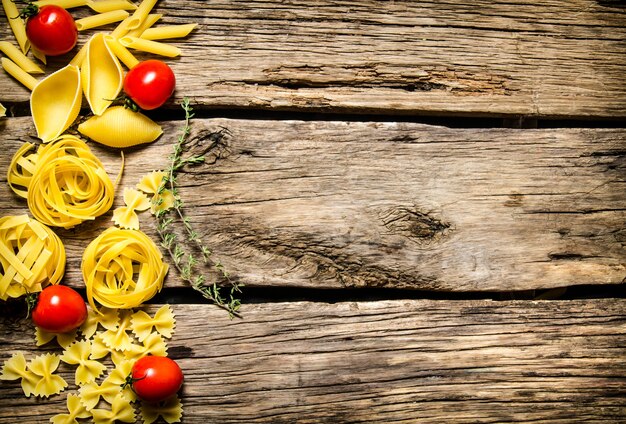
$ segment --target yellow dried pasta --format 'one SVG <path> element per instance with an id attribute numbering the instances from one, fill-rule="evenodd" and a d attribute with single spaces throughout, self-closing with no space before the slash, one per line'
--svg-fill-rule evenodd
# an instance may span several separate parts
<path id="1" fill-rule="evenodd" d="M 2 117 L 6 116 L 6 109 L 1 103 L 0 105 L 0 117 Z"/>
<path id="2" fill-rule="evenodd" d="M 173 193 L 168 189 L 164 189 L 159 194 L 159 188 L 160 188 L 164 178 L 166 177 L 166 173 L 162 171 L 153 171 L 152 173 L 146 174 L 136 186 L 137 188 L 145 193 L 153 195 L 151 201 L 151 212 L 154 214 L 159 211 L 165 211 L 170 209 L 173 207 L 175 200 Z"/>
<path id="3" fill-rule="evenodd" d="M 59 237 L 49 228 L 25 215 L 7 216 L 0 218 L 0 299 L 5 300 L 10 297 L 18 297 L 28 292 L 39 292 L 46 284 L 57 284 L 64 275 L 66 258 L 65 249 Z"/>
<path id="4" fill-rule="evenodd" d="M 124 201 L 126 206 L 119 207 L 114 210 L 112 221 L 118 226 L 122 228 L 135 230 L 139 230 L 139 219 L 137 213 L 134 211 L 144 211 L 150 208 L 151 203 L 145 194 L 135 189 L 125 188 L 124 191 Z"/>
<path id="5" fill-rule="evenodd" d="M 117 10 L 136 10 L 137 6 L 133 3 L 127 0 L 88 0 L 86 5 L 93 10 L 98 13 L 103 13 L 112 11 Z"/>
<path id="6" fill-rule="evenodd" d="M 7 41 L 0 41 L 0 50 L 10 59 L 26 72 L 29 73 L 35 73 L 40 74 L 44 72 L 39 66 L 24 54 L 23 55 L 22 51 L 9 42 Z"/>
<path id="7" fill-rule="evenodd" d="M 81 79 L 83 91 L 93 113 L 97 116 L 102 115 L 121 91 L 123 83 L 123 71 L 118 59 L 113 53 L 105 41 L 104 34 L 99 32 L 90 39 L 87 45 L 85 56 L 82 62 L 81 69 Z"/>
<path id="8" fill-rule="evenodd" d="M 173 311 L 169 305 L 162 305 L 157 311 L 153 317 L 143 311 L 137 311 L 132 315 L 131 324 L 131 329 L 139 341 L 143 342 L 151 333 L 153 328 L 161 335 L 167 338 L 171 338 L 175 327 L 175 320 Z"/>
<path id="9" fill-rule="evenodd" d="M 38 157 L 36 146 L 25 141 L 16 152 L 13 157 L 9 166 L 7 174 L 7 182 L 14 193 L 25 199 L 27 198 L 27 191 L 31 178 L 34 173 Z"/>
<path id="10" fill-rule="evenodd" d="M 123 148 L 129 147 L 154 141 L 162 134 L 162 130 L 160 126 L 149 118 L 138 112 L 134 112 L 122 106 L 114 106 L 109 108 L 100 116 L 95 116 L 80 124 L 78 127 L 79 132 L 89 138 L 95 141 L 110 147 Z"/>
<path id="11" fill-rule="evenodd" d="M 74 424 L 78 423 L 77 419 L 83 419 L 90 418 L 91 414 L 87 410 L 80 400 L 79 396 L 75 394 L 68 394 L 66 402 L 68 413 L 63 413 L 54 415 L 50 420 L 51 424 Z"/>
<path id="12" fill-rule="evenodd" d="M 182 38 L 187 36 L 197 25 L 197 23 L 191 23 L 193 24 L 170 25 L 160 26 L 152 28 L 148 28 L 140 34 L 140 38 L 148 40 L 158 40 L 176 38 Z"/>
<path id="13" fill-rule="evenodd" d="M 45 143 L 57 138 L 75 121 L 80 110 L 82 97 L 80 69 L 72 65 L 68 65 L 46 77 L 35 86 L 32 92 L 30 101 L 31 113 L 39 138 Z"/>
<path id="14" fill-rule="evenodd" d="M 28 52 L 30 45 L 26 33 L 24 20 L 18 17 L 20 13 L 14 0 L 2 0 L 2 5 L 4 9 L 6 17 L 11 17 L 8 20 L 9 24 L 20 47 L 23 53 L 26 54 Z"/>
<path id="15" fill-rule="evenodd" d="M 59 345 L 64 348 L 68 346 L 73 343 L 76 339 L 77 331 L 75 330 L 65 333 L 54 333 L 43 330 L 39 327 L 35 325 L 35 340 L 37 346 L 41 346 L 46 344 L 55 339 Z"/>
<path id="16" fill-rule="evenodd" d="M 91 411 L 95 424 L 114 424 L 118 421 L 133 423 L 135 422 L 135 413 L 134 409 L 128 400 L 119 392 L 112 401 L 110 410 L 104 409 L 94 409 Z"/>
<path id="17" fill-rule="evenodd" d="M 54 373 L 57 369 L 61 360 L 58 355 L 48 353 L 37 356 L 30 361 L 29 362 L 28 367 L 38 378 L 33 394 L 37 396 L 47 397 L 54 394 L 57 394 L 64 390 L 68 383 L 60 376 Z"/>
<path id="18" fill-rule="evenodd" d="M 80 385 L 94 381 L 106 370 L 106 366 L 96 360 L 90 359 L 92 346 L 91 342 L 87 340 L 78 341 L 65 348 L 63 353 L 60 358 L 63 362 L 72 365 L 77 365 L 75 373 L 75 384 Z"/>
<path id="19" fill-rule="evenodd" d="M 163 261 L 161 252 L 152 240 L 139 230 L 126 230 L 113 227 L 106 230 L 90 243 L 84 251 L 81 266 L 82 273 L 86 288 L 87 299 L 92 308 L 96 309 L 95 302 L 110 308 L 129 309 L 140 305 L 151 298 L 161 290 L 168 267 Z"/>
<path id="20" fill-rule="evenodd" d="M 129 69 L 131 69 L 139 63 L 139 60 L 125 47 L 118 42 L 118 40 L 111 35 L 105 36 L 105 41 L 108 45 L 111 50 L 122 63 Z"/>
<path id="21" fill-rule="evenodd" d="M 180 56 L 181 52 L 179 48 L 173 45 L 168 44 L 156 41 L 148 40 L 136 37 L 126 35 L 126 36 L 120 38 L 119 42 L 126 47 L 145 52 L 167 57 L 175 57 Z"/>
<path id="22" fill-rule="evenodd" d="M 96 15 L 92 15 L 75 21 L 78 31 L 82 31 L 117 22 L 121 21 L 129 17 L 129 13 L 123 10 L 113 10 L 111 11 L 103 12 Z"/>
<path id="23" fill-rule="evenodd" d="M 112 403 L 116 396 L 121 393 L 121 387 L 110 382 L 104 381 L 99 385 L 96 381 L 82 385 L 78 390 L 82 404 L 86 407 L 87 410 L 91 410 L 96 407 L 101 397 L 107 402 Z"/>
<path id="24" fill-rule="evenodd" d="M 19 82 L 32 91 L 36 87 L 39 82 L 38 80 L 24 70 L 14 62 L 12 60 L 3 57 L 0 60 L 2 67 L 5 71 Z"/>
<path id="25" fill-rule="evenodd" d="M 21 379 L 21 386 L 25 396 L 30 397 L 30 395 L 34 393 L 36 384 L 39 379 L 32 371 L 27 369 L 27 364 L 23 352 L 17 352 L 12 355 L 3 365 L 0 375 L 0 380 L 14 380 Z"/>
<path id="26" fill-rule="evenodd" d="M 108 211 L 113 204 L 114 194 L 113 184 L 98 158 L 91 151 L 85 142 L 77 137 L 67 134 L 60 137 L 50 144 L 41 146 L 38 151 L 39 155 L 34 173 L 31 178 L 28 189 L 28 206 L 32 213 L 39 221 L 48 225 L 66 228 L 71 228 L 87 220 L 92 220 Z"/>
<path id="27" fill-rule="evenodd" d="M 182 403 L 177 395 L 161 403 L 142 403 L 141 408 L 141 414 L 145 424 L 153 424 L 160 416 L 168 423 L 176 423 L 181 421 L 183 412 Z"/>

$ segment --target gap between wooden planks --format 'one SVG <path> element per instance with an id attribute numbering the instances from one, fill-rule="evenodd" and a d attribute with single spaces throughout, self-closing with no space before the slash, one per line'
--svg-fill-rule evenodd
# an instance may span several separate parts
<path id="1" fill-rule="evenodd" d="M 233 109 L 306 110 L 333 112 L 400 114 L 454 114 L 478 116 L 526 115 L 546 117 L 603 117 L 622 118 L 626 116 L 626 14 L 621 2 L 586 0 L 557 0 L 549 2 L 516 2 L 483 0 L 467 2 L 416 2 L 412 0 L 384 2 L 374 0 L 285 2 L 264 0 L 215 2 L 178 0 L 158 2 L 155 11 L 164 15 L 160 25 L 196 22 L 200 24 L 186 40 L 167 40 L 183 49 L 183 57 L 167 60 L 175 72 L 179 89 L 169 106 L 187 96 L 193 96 L 194 102 L 207 108 Z M 24 102 L 28 100 L 28 91 L 0 71 L 0 102 Z M 48 69 L 55 69 L 67 63 L 72 53 L 58 59 L 51 58 Z M 13 39 L 4 18 L 0 27 L 0 38 Z M 111 30 L 111 26 L 81 33 L 79 48 L 94 31 Z M 86 15 L 87 8 L 71 9 L 75 17 Z"/>
<path id="2" fill-rule="evenodd" d="M 624 186 L 626 171 L 624 129 L 559 129 L 555 130 L 455 129 L 408 123 L 267 121 L 218 119 L 193 120 L 189 152 L 206 155 L 206 164 L 186 169 L 179 179 L 182 196 L 193 224 L 234 278 L 250 286 L 283 286 L 325 288 L 379 287 L 447 291 L 501 291 L 528 290 L 580 284 L 620 284 L 626 276 L 626 200 Z M 157 143 L 127 151 L 124 176 L 118 186 L 115 207 L 122 205 L 122 187 L 134 187 L 147 171 L 164 168 L 182 123 L 163 122 L 165 134 Z M 81 288 L 80 261 L 84 247 L 111 223 L 112 211 L 100 218 L 67 231 L 57 230 L 68 250 L 67 283 Z M 3 123 L 4 147 L 0 153 L 0 169 L 8 169 L 10 158 L 33 128 L 29 118 L 12 118 Z M 1 214 L 27 213 L 26 202 L 11 193 L 2 175 L 0 180 Z M 119 152 L 91 144 L 113 178 L 121 166 Z M 141 214 L 141 228 L 157 241 L 153 216 Z M 178 276 L 172 269 L 165 286 L 181 286 Z"/>
<path id="3" fill-rule="evenodd" d="M 407 301 L 349 302 L 330 304 L 301 302 L 243 305 L 243 319 L 230 320 L 223 311 L 204 305 L 172 305 L 176 315 L 176 332 L 169 343 L 168 355 L 179 362 L 186 376 L 181 395 L 185 413 L 184 422 L 232 423 L 347 422 L 413 422 L 438 423 L 452 419 L 455 423 L 528 422 L 562 423 L 581 422 L 621 422 L 626 420 L 626 365 L 623 348 L 626 343 L 626 299 L 605 300 L 492 302 L 488 301 Z M 0 423 L 28 423 L 43 422 L 65 408 L 65 393 L 45 400 L 24 397 L 17 382 L 0 382 Z M 60 349 L 51 345 L 35 349 L 32 324 L 23 318 L 0 313 L 1 361 L 16 351 L 28 351 L 28 355 Z M 73 367 L 62 365 L 61 375 L 72 383 Z M 158 304 L 146 308 L 154 314 Z M 76 390 L 71 383 L 68 392 Z"/>

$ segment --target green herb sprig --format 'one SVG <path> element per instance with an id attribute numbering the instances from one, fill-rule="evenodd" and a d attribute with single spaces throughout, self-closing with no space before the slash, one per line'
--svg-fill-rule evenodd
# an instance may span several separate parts
<path id="1" fill-rule="evenodd" d="M 195 155 L 184 157 L 185 146 L 191 131 L 190 120 L 195 115 L 187 97 L 180 103 L 185 113 L 184 127 L 175 144 L 168 168 L 157 192 L 161 194 L 166 190 L 170 190 L 175 199 L 172 209 L 157 211 L 155 215 L 157 220 L 157 231 L 161 238 L 162 246 L 169 254 L 182 279 L 187 282 L 207 299 L 219 307 L 228 311 L 231 317 L 240 317 L 239 310 L 242 302 L 237 298 L 243 284 L 232 281 L 229 274 L 219 260 L 214 259 L 211 251 L 202 241 L 198 233 L 194 229 L 189 218 L 185 214 L 183 209 L 184 205 L 178 193 L 176 182 L 177 174 L 184 166 L 202 164 L 205 160 L 204 155 Z M 196 269 L 200 263 L 211 266 L 226 280 L 230 283 L 230 289 L 228 295 L 221 293 L 224 287 L 220 287 L 215 283 L 206 286 L 206 276 Z M 175 222 L 182 222 L 186 241 L 181 243 L 174 229 Z M 199 253 L 197 258 L 188 248 L 189 244 L 195 245 Z"/>

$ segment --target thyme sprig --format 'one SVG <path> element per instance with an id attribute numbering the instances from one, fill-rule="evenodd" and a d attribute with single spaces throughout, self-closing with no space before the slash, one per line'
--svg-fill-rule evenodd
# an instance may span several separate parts
<path id="1" fill-rule="evenodd" d="M 237 298 L 243 284 L 231 280 L 230 276 L 220 261 L 213 258 L 213 253 L 202 241 L 199 235 L 184 212 L 184 204 L 178 193 L 176 182 L 178 172 L 188 165 L 196 165 L 204 163 L 205 157 L 201 155 L 184 156 L 185 147 L 191 131 L 190 120 L 195 115 L 187 97 L 180 103 L 185 113 L 184 126 L 174 146 L 169 165 L 158 189 L 157 194 L 162 194 L 166 189 L 171 192 L 175 200 L 172 208 L 167 210 L 158 210 L 155 214 L 157 221 L 157 231 L 161 238 L 162 246 L 169 254 L 182 279 L 188 283 L 205 297 L 219 307 L 228 311 L 231 317 L 240 317 L 238 311 L 242 302 Z M 197 270 L 200 264 L 212 266 L 218 274 L 230 283 L 230 289 L 227 295 L 222 294 L 222 288 L 215 283 L 207 285 L 206 276 Z M 183 244 L 174 230 L 174 224 L 178 222 L 182 223 L 186 240 Z M 191 252 L 189 244 L 193 245 L 199 253 L 195 255 Z"/>

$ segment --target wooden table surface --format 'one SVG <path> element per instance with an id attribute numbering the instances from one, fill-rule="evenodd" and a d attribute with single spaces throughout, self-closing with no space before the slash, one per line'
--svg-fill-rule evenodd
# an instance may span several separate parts
<path id="1" fill-rule="evenodd" d="M 165 130 L 155 143 L 125 151 L 125 170 L 117 189 L 114 208 L 123 204 L 121 188 L 133 186 L 147 170 L 164 168 L 183 123 L 179 102 L 188 96 L 194 108 L 190 147 L 209 156 L 203 165 L 186 168 L 178 180 L 190 219 L 235 281 L 245 284 L 240 319 L 205 302 L 171 268 L 163 290 L 148 310 L 170 303 L 178 319 L 168 353 L 182 365 L 186 380 L 181 393 L 185 422 L 225 423 L 358 422 L 490 423 L 513 422 L 626 422 L 626 166 L 626 7 L 623 2 L 590 0 L 435 2 L 394 1 L 160 0 L 155 7 L 164 24 L 199 23 L 188 39 L 173 42 L 184 54 L 168 61 L 178 80 L 174 97 L 152 116 Z M 28 104 L 30 92 L 0 72 L 0 101 L 10 113 L 0 120 L 0 216 L 28 213 L 28 206 L 8 189 L 5 172 L 15 151 L 35 134 Z M 0 423 L 44 422 L 65 409 L 65 393 L 45 399 L 24 397 L 18 383 L 0 383 Z M 0 312 L 0 362 L 16 351 L 55 352 L 54 346 L 34 347 L 32 324 L 11 301 Z M 71 230 L 56 230 L 68 252 L 64 284 L 84 289 L 79 263 L 86 245 L 111 224 L 111 212 Z M 113 179 L 121 167 L 120 151 L 89 143 Z M 142 214 L 141 229 L 158 242 L 154 219 Z M 2 16 L 0 38 L 10 38 L 6 17 Z M 60 67 L 68 57 L 50 60 L 47 70 Z M 77 17 L 89 14 L 83 8 L 71 11 Z"/>

